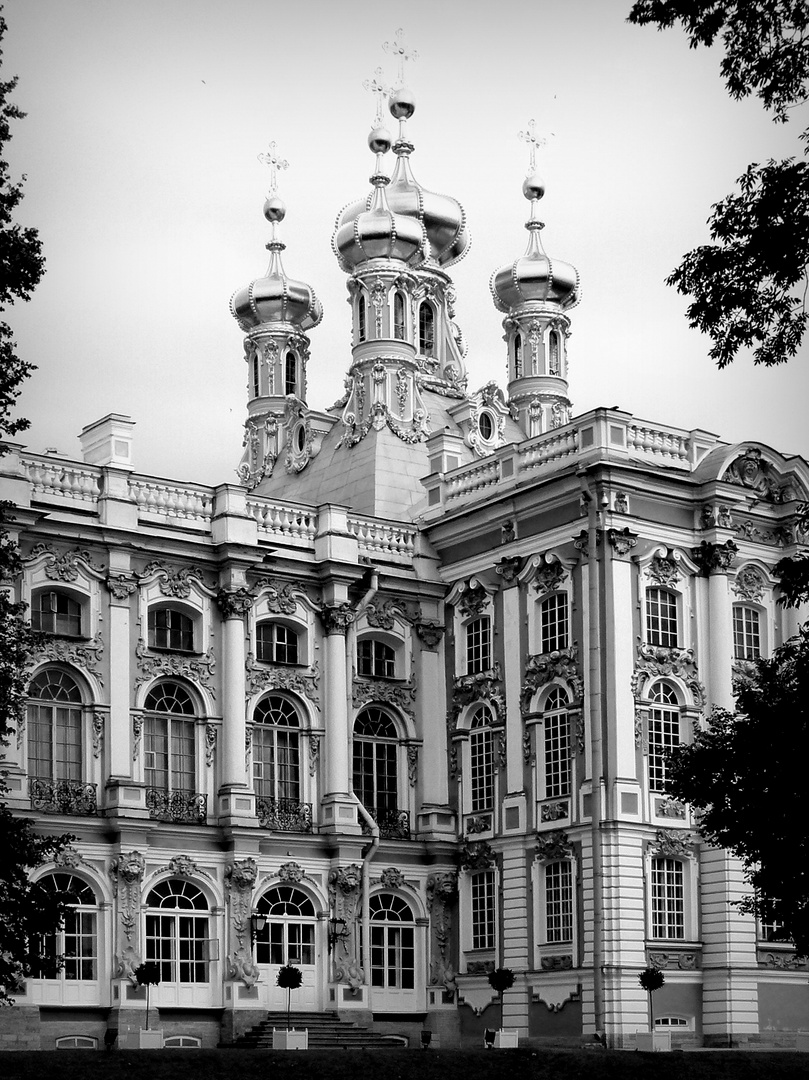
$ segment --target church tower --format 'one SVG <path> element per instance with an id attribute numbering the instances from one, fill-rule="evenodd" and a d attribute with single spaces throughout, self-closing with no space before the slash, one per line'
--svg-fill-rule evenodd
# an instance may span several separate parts
<path id="1" fill-rule="evenodd" d="M 575 267 L 559 260 L 551 260 L 544 251 L 540 234 L 545 224 L 538 219 L 538 204 L 545 191 L 544 182 L 536 170 L 535 151 L 538 142 L 533 135 L 533 120 L 525 137 L 531 146 L 529 174 L 523 183 L 523 194 L 532 206 L 525 226 L 530 236 L 523 256 L 495 271 L 489 282 L 495 307 L 506 315 L 503 324 L 508 353 L 508 392 L 510 402 L 517 411 L 519 424 L 528 438 L 568 423 L 571 412 L 568 385 L 567 339 L 570 333 L 570 320 L 567 313 L 580 299 L 579 275 Z"/>

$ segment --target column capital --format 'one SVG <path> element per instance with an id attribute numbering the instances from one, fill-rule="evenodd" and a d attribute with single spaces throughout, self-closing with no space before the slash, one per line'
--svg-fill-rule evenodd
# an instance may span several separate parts
<path id="1" fill-rule="evenodd" d="M 134 575 L 128 574 L 111 574 L 106 578 L 105 583 L 113 599 L 123 603 L 127 603 L 131 595 L 137 590 L 138 586 Z"/>
<path id="2" fill-rule="evenodd" d="M 704 541 L 697 547 L 692 548 L 692 555 L 704 576 L 709 576 L 713 573 L 727 574 L 732 566 L 738 547 L 733 540 L 729 540 L 724 543 L 715 543 Z"/>
<path id="3" fill-rule="evenodd" d="M 439 624 L 425 621 L 426 622 L 417 622 L 413 625 L 420 641 L 428 650 L 432 651 L 436 650 L 441 641 L 446 630 L 445 627 Z"/>
<path id="4" fill-rule="evenodd" d="M 632 548 L 636 546 L 638 538 L 637 534 L 631 532 L 628 527 L 621 529 L 610 528 L 607 532 L 607 538 L 616 558 L 626 558 L 629 554 Z"/>
<path id="5" fill-rule="evenodd" d="M 216 599 L 217 604 L 224 619 L 243 619 L 252 607 L 254 598 L 246 588 L 239 588 L 234 590 L 219 589 Z"/>
<path id="6" fill-rule="evenodd" d="M 349 603 L 344 602 L 324 606 L 319 613 L 327 635 L 340 635 L 345 636 L 349 627 L 355 620 L 355 611 Z"/>

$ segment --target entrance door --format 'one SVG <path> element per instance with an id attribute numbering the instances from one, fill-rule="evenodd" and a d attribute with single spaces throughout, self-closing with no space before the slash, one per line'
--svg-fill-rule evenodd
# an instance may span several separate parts
<path id="1" fill-rule="evenodd" d="M 380 1011 L 414 1011 L 418 1006 L 416 986 L 416 928 L 414 915 L 406 901 L 394 893 L 377 893 L 370 898 L 371 983 L 373 1009 Z"/>
<path id="2" fill-rule="evenodd" d="M 287 1010 L 287 990 L 279 988 L 276 983 L 279 968 L 288 963 L 300 969 L 303 975 L 303 983 L 299 989 L 291 991 L 289 998 L 291 1011 L 313 1011 L 319 1008 L 316 962 L 316 945 L 315 934 L 317 921 L 313 902 L 302 890 L 289 886 L 279 886 L 269 890 L 260 898 L 256 906 L 257 913 L 268 920 L 264 928 L 255 934 L 256 962 L 261 970 L 261 982 L 267 986 L 268 1008 L 272 1011 Z"/>

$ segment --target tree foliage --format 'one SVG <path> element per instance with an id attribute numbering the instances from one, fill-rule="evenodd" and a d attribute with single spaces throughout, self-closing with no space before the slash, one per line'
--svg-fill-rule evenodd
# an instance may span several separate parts
<path id="1" fill-rule="evenodd" d="M 785 607 L 797 607 L 802 604 L 809 603 L 809 552 L 802 552 L 797 555 L 781 559 L 774 567 L 774 572 L 780 580 L 781 596 L 778 601 Z M 805 535 L 809 534 L 809 503 L 799 504 L 798 515 L 798 522 L 801 534 Z"/>
<path id="2" fill-rule="evenodd" d="M 740 349 L 751 348 L 755 362 L 774 366 L 795 355 L 807 328 L 806 296 L 809 259 L 809 164 L 789 158 L 751 164 L 738 181 L 738 191 L 715 203 L 708 221 L 711 243 L 688 252 L 666 282 L 693 299 L 686 310 L 690 325 L 708 334 L 713 342 L 709 354 L 721 368 L 733 361 Z M 809 0 L 642 0 L 637 0 L 630 11 L 629 22 L 666 29 L 681 23 L 693 48 L 712 45 L 720 38 L 725 50 L 720 69 L 729 93 L 735 99 L 756 95 L 777 122 L 787 122 L 791 110 L 809 98 Z"/>
<path id="3" fill-rule="evenodd" d="M 809 955 L 809 792 L 805 772 L 809 751 L 809 623 L 768 658 L 757 661 L 755 675 L 738 689 L 736 714 L 715 708 L 706 729 L 697 732 L 692 745 L 681 745 L 672 752 L 667 789 L 674 798 L 687 801 L 700 812 L 699 833 L 708 841 L 726 848 L 740 858 L 755 893 L 744 905 L 765 921 L 783 923 L 784 937 L 793 940 L 800 955 Z"/>
<path id="4" fill-rule="evenodd" d="M 30 871 L 53 857 L 71 840 L 69 836 L 39 836 L 29 821 L 14 818 L 5 803 L 0 801 L 0 998 L 0 1004 L 10 1003 L 14 990 L 27 975 L 42 972 L 44 940 L 61 925 L 66 899 L 29 879 Z M 21 572 L 18 550 L 5 527 L 10 521 L 11 507 L 0 502 L 0 747 L 5 746 L 20 724 L 25 703 L 26 671 L 37 640 L 25 619 L 25 606 L 14 601 L 7 587 Z M 22 197 L 22 181 L 12 182 L 3 151 L 11 135 L 10 123 L 24 116 L 9 99 L 17 80 L 0 81 L 0 313 L 14 300 L 28 300 L 43 271 L 43 260 L 36 230 L 16 224 L 12 219 Z M 27 420 L 12 415 L 23 383 L 33 366 L 16 355 L 12 333 L 5 322 L 0 322 L 0 440 L 27 428 Z M 5 774 L 0 770 L 0 800 L 9 792 Z M 0 12 L 0 43 L 7 26 Z"/>

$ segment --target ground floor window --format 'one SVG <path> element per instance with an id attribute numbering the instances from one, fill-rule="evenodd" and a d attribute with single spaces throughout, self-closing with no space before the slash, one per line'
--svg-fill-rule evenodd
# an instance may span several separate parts
<path id="1" fill-rule="evenodd" d="M 160 970 L 161 983 L 188 984 L 208 982 L 209 930 L 208 902 L 199 888 L 187 880 L 170 879 L 157 885 L 148 895 L 146 921 L 146 960 L 157 964 Z"/>
<path id="2" fill-rule="evenodd" d="M 380 988 L 411 990 L 415 988 L 415 920 L 409 905 L 399 896 L 389 893 L 372 895 L 369 904 L 371 927 L 371 985 Z"/>

